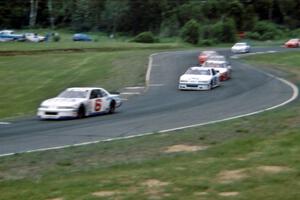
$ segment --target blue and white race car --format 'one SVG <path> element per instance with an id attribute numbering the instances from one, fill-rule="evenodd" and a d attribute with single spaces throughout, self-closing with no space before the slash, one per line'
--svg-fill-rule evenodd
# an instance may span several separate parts
<path id="1" fill-rule="evenodd" d="M 111 94 L 103 88 L 85 87 L 75 87 L 73 88 L 69 88 L 65 90 L 56 97 L 43 101 L 38 109 L 37 116 L 42 119 L 48 119 L 71 118 L 81 118 L 102 113 L 114 113 L 116 108 L 120 107 L 122 103 L 121 99 L 119 95 Z"/>

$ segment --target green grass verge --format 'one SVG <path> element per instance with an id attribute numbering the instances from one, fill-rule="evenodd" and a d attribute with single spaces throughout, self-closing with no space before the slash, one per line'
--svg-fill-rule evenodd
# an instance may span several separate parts
<path id="1" fill-rule="evenodd" d="M 61 199 L 65 200 L 82 199 L 171 199 L 213 199 L 224 199 L 293 200 L 299 198 L 300 168 L 300 102 L 298 100 L 284 107 L 258 115 L 206 126 L 136 138 L 67 149 L 32 153 L 0 158 L 0 189 L 1 199 Z M 294 71 L 299 72 L 298 62 L 300 55 L 296 53 L 283 53 L 271 55 L 264 55 L 246 58 L 248 62 L 255 63 L 269 67 L 272 61 L 272 66 L 294 73 Z M 207 149 L 191 152 L 184 151 L 174 152 L 167 152 L 175 145 L 183 145 L 180 150 L 189 150 L 207 146 Z M 287 57 L 292 58 L 288 65 L 277 65 Z M 296 76 L 291 76 L 297 81 Z"/>

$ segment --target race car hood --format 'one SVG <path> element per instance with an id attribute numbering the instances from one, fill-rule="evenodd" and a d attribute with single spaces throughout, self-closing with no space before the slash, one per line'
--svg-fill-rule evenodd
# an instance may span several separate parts
<path id="1" fill-rule="evenodd" d="M 83 102 L 86 99 L 78 98 L 54 98 L 46 100 L 41 104 L 44 106 L 76 106 Z"/>
<path id="2" fill-rule="evenodd" d="M 180 78 L 181 81 L 190 81 L 188 82 L 192 81 L 190 82 L 197 81 L 209 81 L 211 80 L 211 76 L 209 75 L 192 75 L 188 74 L 190 75 L 182 75 Z"/>

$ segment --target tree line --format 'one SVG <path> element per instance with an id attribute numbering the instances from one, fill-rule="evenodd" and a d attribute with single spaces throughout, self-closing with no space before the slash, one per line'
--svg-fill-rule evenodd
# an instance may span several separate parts
<path id="1" fill-rule="evenodd" d="M 179 34 L 182 27 L 191 20 L 195 20 L 203 29 L 202 34 L 209 34 L 211 26 L 226 21 L 230 22 L 238 32 L 253 31 L 257 23 L 263 21 L 274 24 L 278 27 L 285 29 L 295 29 L 300 27 L 300 0 L 0 0 L 0 25 L 2 29 L 7 28 L 17 29 L 26 28 L 69 28 L 75 31 L 100 31 L 110 33 L 122 33 L 130 35 L 135 35 L 141 32 L 148 31 L 166 36 L 175 36 Z"/>

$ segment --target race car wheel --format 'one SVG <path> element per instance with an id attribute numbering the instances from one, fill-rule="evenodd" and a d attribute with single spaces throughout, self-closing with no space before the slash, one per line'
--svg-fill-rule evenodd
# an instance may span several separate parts
<path id="1" fill-rule="evenodd" d="M 114 101 L 113 101 L 110 103 L 109 114 L 111 114 L 115 112 L 116 105 L 116 102 Z"/>
<path id="2" fill-rule="evenodd" d="M 78 110 L 77 113 L 77 118 L 79 118 L 80 119 L 85 117 L 85 107 L 82 105 L 81 105 Z"/>
<path id="3" fill-rule="evenodd" d="M 209 85 L 208 91 L 209 89 L 210 91 L 213 87 L 213 82 L 211 81 Z"/>

